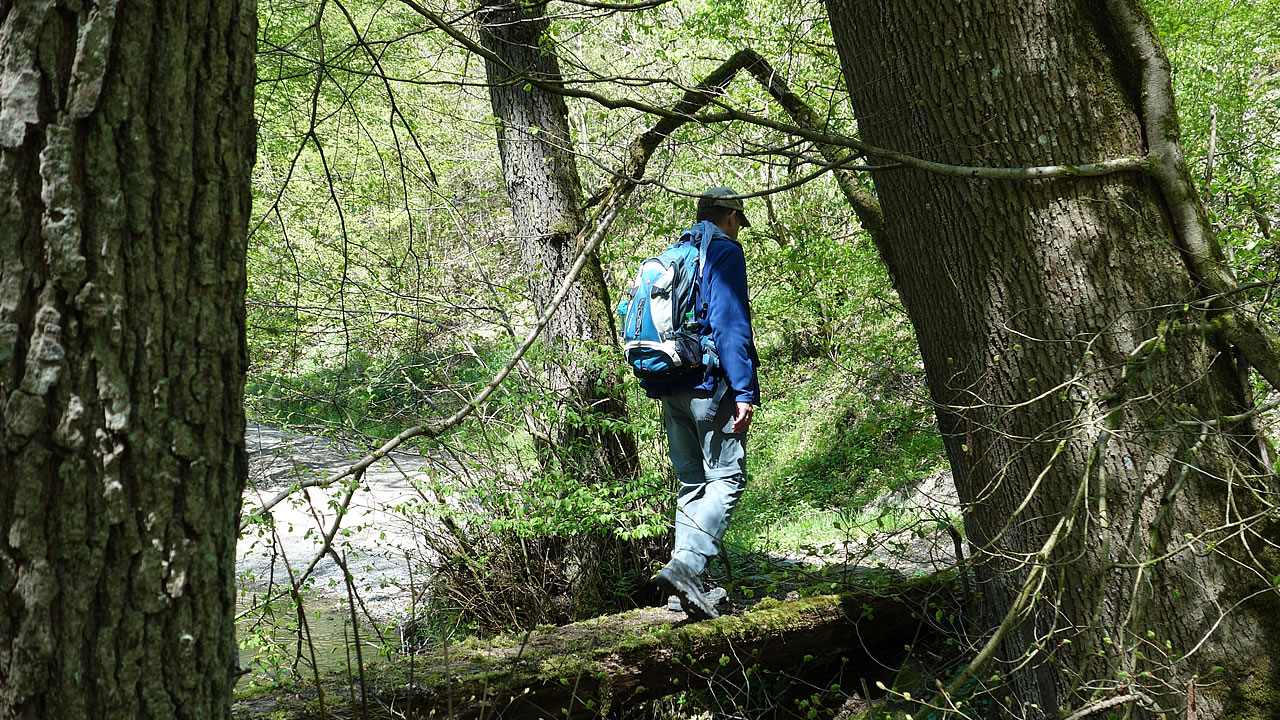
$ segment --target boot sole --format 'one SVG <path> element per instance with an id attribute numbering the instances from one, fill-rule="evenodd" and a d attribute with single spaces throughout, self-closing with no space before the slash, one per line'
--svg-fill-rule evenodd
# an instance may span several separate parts
<path id="1" fill-rule="evenodd" d="M 692 619 L 698 620 L 717 619 L 719 615 L 714 608 L 706 605 L 706 600 L 698 590 L 679 578 L 676 573 L 665 567 L 657 575 L 658 581 L 668 593 L 677 595 L 680 599 L 682 608 Z"/>

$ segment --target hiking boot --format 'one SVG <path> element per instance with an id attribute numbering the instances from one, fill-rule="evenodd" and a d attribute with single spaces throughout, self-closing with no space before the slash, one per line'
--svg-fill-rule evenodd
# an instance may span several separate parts
<path id="1" fill-rule="evenodd" d="M 717 587 L 705 592 L 704 594 L 713 607 L 717 606 L 727 598 L 727 591 L 723 588 Z M 682 612 L 683 608 L 680 599 L 678 595 L 672 595 L 668 597 L 667 606 L 667 610 L 674 612 Z"/>
<path id="2" fill-rule="evenodd" d="M 719 616 L 708 596 L 703 592 L 701 584 L 696 574 L 682 561 L 672 558 L 655 578 L 667 592 L 677 595 L 683 610 L 694 620 L 714 619 Z"/>

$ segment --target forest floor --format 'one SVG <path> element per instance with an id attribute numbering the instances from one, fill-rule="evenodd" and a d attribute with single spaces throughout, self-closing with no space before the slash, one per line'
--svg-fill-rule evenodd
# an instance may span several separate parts
<path id="1" fill-rule="evenodd" d="M 851 585 L 861 584 L 869 575 L 886 574 L 902 579 L 935 573 L 955 565 L 958 549 L 953 534 L 946 529 L 950 523 L 957 534 L 959 505 L 949 472 L 939 472 L 880 495 L 853 516 L 842 537 L 816 538 L 798 548 L 770 548 L 767 542 L 756 548 L 729 548 L 730 571 L 721 558 L 712 562 L 707 571 L 709 585 L 730 586 L 728 599 L 734 611 L 749 609 L 765 597 L 789 600 L 816 593 L 839 592 Z"/>

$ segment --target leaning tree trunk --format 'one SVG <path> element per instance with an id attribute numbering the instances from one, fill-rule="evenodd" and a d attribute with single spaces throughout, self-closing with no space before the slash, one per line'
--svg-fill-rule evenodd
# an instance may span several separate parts
<path id="1" fill-rule="evenodd" d="M 1275 479 L 1249 453 L 1249 421 L 1224 419 L 1245 410 L 1241 383 L 1203 305 L 1207 256 L 1189 248 L 1178 220 L 1188 209 L 1155 176 L 1166 156 L 1147 163 L 1155 171 L 1011 181 L 897 168 L 876 174 L 895 280 L 916 330 L 972 543 L 986 562 L 979 568 L 995 659 L 975 673 L 1011 697 L 1006 714 L 1029 717 L 1129 705 L 1138 717 L 1180 716 L 1198 703 L 1200 717 L 1275 716 L 1280 637 L 1275 619 L 1273 527 L 1260 524 Z M 826 0 L 863 141 L 954 166 L 1033 167 L 1145 156 L 1158 133 L 1176 135 L 1176 128 L 1151 113 L 1150 55 L 1142 58 L 1129 41 L 1150 29 L 1144 13 L 1127 0 L 998 0 L 982 4 L 916 0 Z"/>
<path id="2" fill-rule="evenodd" d="M 255 10 L 252 0 L 159 3 L 130 0 L 115 3 L 0 2 L 0 409 L 0 718 L 228 718 L 234 666 L 234 556 L 241 492 L 247 468 L 243 437 L 245 247 L 254 143 L 252 111 Z"/>
<path id="3" fill-rule="evenodd" d="M 529 83 L 530 78 L 557 84 L 562 79 L 542 4 L 525 4 L 517 0 L 491 0 L 482 4 L 480 42 L 501 62 L 486 61 L 491 102 L 498 125 L 498 141 L 508 197 L 511 203 L 520 246 L 522 268 L 528 279 L 534 306 L 539 313 L 549 304 L 582 249 L 576 238 L 584 225 L 582 193 L 575 160 L 564 97 Z M 560 423 L 552 440 L 558 462 L 571 464 L 574 474 L 629 478 L 639 470 L 634 437 L 628 432 L 609 429 L 609 421 L 626 421 L 628 414 L 617 365 L 611 362 L 617 341 L 606 283 L 598 256 L 594 253 L 545 331 L 553 352 L 545 366 L 551 391 L 558 401 L 573 408 L 569 420 Z"/>

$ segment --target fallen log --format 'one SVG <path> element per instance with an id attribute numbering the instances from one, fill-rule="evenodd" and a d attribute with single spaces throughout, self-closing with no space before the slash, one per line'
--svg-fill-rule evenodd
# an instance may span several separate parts
<path id="1" fill-rule="evenodd" d="M 325 679 L 323 696 L 313 688 L 236 702 L 233 715 L 246 720 L 308 720 L 319 717 L 322 698 L 328 717 L 409 718 L 585 718 L 601 716 L 633 704 L 722 681 L 740 683 L 744 675 L 778 670 L 801 675 L 805 668 L 843 661 L 846 676 L 881 679 L 902 660 L 907 645 L 927 639 L 935 630 L 926 620 L 950 603 L 952 575 L 925 578 L 889 588 L 870 589 L 785 602 L 767 599 L 750 611 L 705 622 L 672 624 L 684 615 L 653 607 L 558 627 L 544 627 L 524 634 L 462 643 L 413 659 L 412 679 L 409 659 L 401 658 L 369 668 L 365 680 L 369 695 L 362 699 L 349 675 Z"/>

